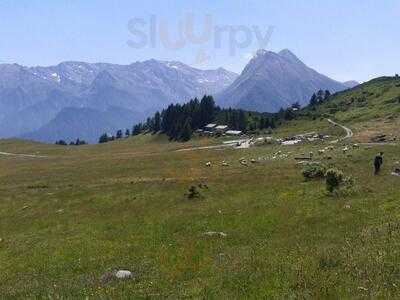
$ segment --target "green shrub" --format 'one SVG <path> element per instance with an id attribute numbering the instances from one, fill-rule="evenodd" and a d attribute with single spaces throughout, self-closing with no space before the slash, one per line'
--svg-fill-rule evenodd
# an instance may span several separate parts
<path id="1" fill-rule="evenodd" d="M 344 178 L 343 183 L 343 189 L 344 195 L 349 195 L 353 193 L 354 191 L 355 182 L 354 178 L 348 176 Z"/>
<path id="2" fill-rule="evenodd" d="M 197 188 L 197 187 L 193 185 L 189 187 L 188 192 L 186 195 L 186 197 L 190 200 L 197 199 L 201 197 L 200 193 Z"/>
<path id="3" fill-rule="evenodd" d="M 334 168 L 327 170 L 325 175 L 326 179 L 326 184 L 328 192 L 332 193 L 336 190 L 339 189 L 340 185 L 342 184 L 344 179 L 344 175 L 341 171 Z"/>
<path id="4" fill-rule="evenodd" d="M 332 193 L 338 190 L 342 187 L 344 192 L 349 193 L 351 193 L 353 189 L 355 182 L 353 178 L 349 176 L 345 176 L 342 171 L 332 168 L 327 171 L 325 175 L 326 179 L 326 184 L 328 192 Z"/>
<path id="5" fill-rule="evenodd" d="M 307 179 L 324 178 L 326 172 L 326 168 L 324 165 L 315 163 L 310 163 L 305 166 L 302 171 L 303 176 Z"/>

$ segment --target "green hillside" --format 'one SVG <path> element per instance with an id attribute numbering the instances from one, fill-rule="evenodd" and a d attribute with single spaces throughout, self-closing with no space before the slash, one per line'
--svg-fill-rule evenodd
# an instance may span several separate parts
<path id="1" fill-rule="evenodd" d="M 315 110 L 309 107 L 302 112 L 313 115 L 328 117 L 332 117 L 341 123 L 346 124 L 353 128 L 355 132 L 355 138 L 365 142 L 369 141 L 373 137 L 380 134 L 387 134 L 396 137 L 400 137 L 400 77 L 381 77 L 360 85 L 350 90 L 338 93 L 332 96 L 327 103 L 317 106 Z"/>
<path id="2" fill-rule="evenodd" d="M 289 146 L 270 144 L 239 150 L 227 148 L 223 150 L 206 149 L 189 151 L 193 148 L 220 144 L 220 139 L 195 139 L 185 143 L 169 142 L 164 135 L 141 135 L 100 145 L 60 146 L 13 140 L 0 140 L 0 298 L 63 299 L 208 298 L 212 299 L 239 298 L 317 298 L 400 298 L 400 202 L 399 177 L 390 175 L 394 168 L 400 166 L 400 145 L 370 144 L 343 150 L 351 141 L 331 143 L 344 135 L 343 129 L 328 123 L 324 117 L 330 117 L 356 131 L 355 139 L 370 138 L 364 132 L 371 132 L 373 123 L 381 130 L 395 133 L 399 109 L 396 98 L 400 93 L 397 77 L 376 80 L 335 96 L 327 103 L 318 106 L 315 121 L 306 110 L 301 111 L 302 116 L 272 132 L 278 137 L 313 131 L 331 135 L 330 139 Z M 297 157 L 308 157 L 312 151 L 314 161 L 338 169 L 355 180 L 352 187 L 333 194 L 327 193 L 324 179 L 305 180 Z M 372 160 L 378 151 L 385 151 L 385 163 L 380 176 L 373 176 Z M 116 279 L 113 275 L 115 270 L 130 270 L 134 277 L 126 280 Z"/>

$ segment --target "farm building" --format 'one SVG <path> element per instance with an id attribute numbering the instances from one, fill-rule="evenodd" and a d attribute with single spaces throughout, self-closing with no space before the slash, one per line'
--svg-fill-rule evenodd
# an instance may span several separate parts
<path id="1" fill-rule="evenodd" d="M 216 128 L 214 127 L 217 127 L 217 124 L 209 124 L 205 126 L 204 129 L 206 131 L 212 131 Z"/>
<path id="2" fill-rule="evenodd" d="M 226 125 L 219 125 L 215 127 L 215 131 L 220 133 L 224 133 L 228 130 L 228 126 Z"/>
<path id="3" fill-rule="evenodd" d="M 242 134 L 242 131 L 230 130 L 229 130 L 225 132 L 227 135 L 236 136 L 238 136 Z"/>

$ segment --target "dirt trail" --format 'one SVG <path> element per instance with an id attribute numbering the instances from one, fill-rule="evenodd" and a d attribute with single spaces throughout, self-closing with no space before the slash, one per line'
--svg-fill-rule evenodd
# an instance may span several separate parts
<path id="1" fill-rule="evenodd" d="M 43 156 L 30 154 L 19 154 L 4 152 L 0 152 L 0 155 L 7 156 L 23 157 L 28 158 L 47 158 L 47 156 Z"/>
<path id="2" fill-rule="evenodd" d="M 346 136 L 340 139 L 343 140 L 344 140 L 352 138 L 354 135 L 353 131 L 349 128 L 343 125 L 337 123 L 330 119 L 327 119 L 329 123 L 333 124 L 333 125 L 341 127 L 346 132 Z"/>
<path id="3" fill-rule="evenodd" d="M 352 138 L 354 135 L 353 131 L 349 128 L 343 125 L 339 124 L 335 122 L 330 119 L 327 119 L 329 123 L 333 124 L 333 125 L 341 127 L 346 132 L 346 136 L 340 139 L 340 140 L 344 140 Z M 391 142 L 383 142 L 379 143 L 375 142 L 371 142 L 369 143 L 359 143 L 359 145 L 370 146 L 377 146 L 386 145 L 393 146 L 397 146 L 397 143 Z"/>

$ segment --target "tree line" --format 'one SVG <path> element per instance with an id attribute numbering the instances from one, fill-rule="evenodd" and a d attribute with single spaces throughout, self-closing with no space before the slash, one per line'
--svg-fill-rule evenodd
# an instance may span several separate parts
<path id="1" fill-rule="evenodd" d="M 84 140 L 82 140 L 78 138 L 74 141 L 72 141 L 68 144 L 65 140 L 59 140 L 55 142 L 56 145 L 67 146 L 67 145 L 74 146 L 78 146 L 85 145 L 88 143 Z"/>
<path id="2" fill-rule="evenodd" d="M 132 130 L 126 129 L 125 132 L 118 130 L 116 134 L 111 136 L 105 133 L 99 138 L 99 143 L 104 143 L 131 136 L 135 136 L 144 133 L 165 133 L 171 140 L 180 141 L 189 141 L 197 129 L 203 129 L 207 124 L 214 123 L 226 125 L 232 130 L 242 131 L 244 133 L 253 133 L 258 131 L 274 129 L 286 121 L 290 121 L 301 115 L 301 105 L 297 102 L 285 109 L 283 108 L 277 113 L 267 113 L 251 112 L 240 109 L 235 109 L 231 108 L 223 109 L 216 105 L 212 96 L 205 95 L 201 100 L 195 98 L 184 104 L 171 104 L 165 109 L 161 111 L 157 111 L 153 116 L 148 118 L 145 122 L 141 122 L 133 126 Z M 331 94 L 328 90 L 324 91 L 320 90 L 311 97 L 308 107 L 312 108 L 322 104 L 329 100 Z"/>
<path id="3" fill-rule="evenodd" d="M 196 130 L 204 128 L 207 124 L 214 123 L 226 125 L 232 130 L 236 130 L 244 132 L 272 128 L 276 128 L 276 120 L 273 114 L 264 114 L 256 112 L 250 112 L 239 109 L 222 109 L 216 105 L 212 96 L 205 95 L 201 100 L 195 98 L 184 104 L 171 104 L 165 109 L 160 112 L 156 112 L 153 117 L 148 118 L 146 122 L 137 124 L 132 128 L 132 135 L 137 135 L 146 132 L 156 133 L 161 132 L 167 135 L 171 140 L 180 141 L 188 141 Z"/>

